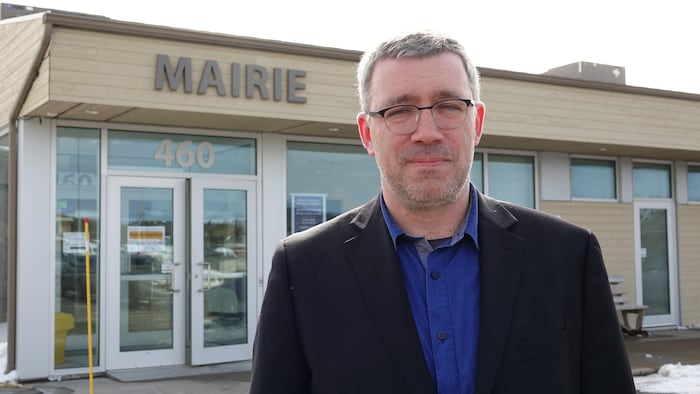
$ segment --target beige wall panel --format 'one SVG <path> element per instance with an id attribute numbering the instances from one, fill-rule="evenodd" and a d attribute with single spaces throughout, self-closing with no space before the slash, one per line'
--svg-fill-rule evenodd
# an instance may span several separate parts
<path id="1" fill-rule="evenodd" d="M 602 144 L 627 144 L 632 141 L 641 146 L 700 150 L 700 102 L 693 101 L 589 89 L 493 78 L 483 78 L 483 98 L 487 106 L 487 125 L 490 134 L 587 142 L 596 141 Z"/>
<path id="2" fill-rule="evenodd" d="M 18 100 L 27 77 L 31 72 L 30 68 L 38 54 L 44 30 L 44 26 L 41 18 L 32 17 L 19 19 L 19 21 L 10 21 L 0 24 L 0 126 L 8 123 L 12 111 Z"/>
<path id="3" fill-rule="evenodd" d="M 336 122 L 341 121 L 352 123 L 357 112 L 357 104 L 354 85 L 354 64 L 350 62 L 204 45 L 63 29 L 57 29 L 52 49 L 50 94 L 52 100 L 84 102 L 123 106 L 139 106 L 153 109 L 267 117 Z M 182 85 L 172 92 L 166 82 L 163 90 L 155 90 L 156 54 L 167 54 L 174 67 L 180 57 L 188 57 L 192 59 L 194 93 L 185 93 Z M 271 75 L 267 84 L 270 100 L 261 99 L 256 89 L 254 98 L 245 98 L 244 77 L 241 77 L 241 97 L 231 97 L 231 65 L 234 61 L 243 67 L 247 64 L 255 64 L 265 67 Z M 274 67 L 282 68 L 284 73 L 289 69 L 306 70 L 306 77 L 298 80 L 307 87 L 296 95 L 307 97 L 308 104 L 286 103 L 286 82 L 282 82 L 284 101 L 272 101 L 272 71 Z M 210 87 L 205 94 L 196 94 L 205 60 L 213 60 L 218 63 L 226 91 L 226 96 L 218 96 L 215 88 Z"/>
<path id="4" fill-rule="evenodd" d="M 681 325 L 691 325 L 700 326 L 700 205 L 692 204 L 694 205 L 678 205 L 677 209 L 678 217 L 679 277 L 680 281 L 681 319 Z"/>
<path id="5" fill-rule="evenodd" d="M 632 204 L 597 202 L 564 202 L 542 201 L 541 210 L 561 217 L 569 221 L 591 230 L 599 240 L 605 261 L 607 271 L 609 275 L 622 275 L 625 279 L 625 287 L 628 298 L 632 304 L 636 301 L 635 291 L 636 287 L 634 245 L 634 213 Z"/>
<path id="6" fill-rule="evenodd" d="M 34 80 L 30 91 L 22 108 L 21 114 L 24 115 L 34 110 L 44 104 L 48 101 L 49 77 L 49 68 L 50 58 L 44 58 L 44 60 L 40 66 L 38 76 Z M 47 113 L 42 113 L 41 116 L 47 116 Z"/>

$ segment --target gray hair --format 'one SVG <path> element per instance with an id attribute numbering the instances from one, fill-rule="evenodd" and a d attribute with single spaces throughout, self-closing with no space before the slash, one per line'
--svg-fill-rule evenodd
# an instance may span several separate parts
<path id="1" fill-rule="evenodd" d="M 379 60 L 386 59 L 413 58 L 422 59 L 448 52 L 456 53 L 462 60 L 469 80 L 472 93 L 476 102 L 480 101 L 480 84 L 478 71 L 466 54 L 463 46 L 456 40 L 434 32 L 416 32 L 396 37 L 380 44 L 372 52 L 366 52 L 362 57 L 358 65 L 357 74 L 358 89 L 361 111 L 368 112 L 371 93 L 372 75 L 375 65 Z"/>

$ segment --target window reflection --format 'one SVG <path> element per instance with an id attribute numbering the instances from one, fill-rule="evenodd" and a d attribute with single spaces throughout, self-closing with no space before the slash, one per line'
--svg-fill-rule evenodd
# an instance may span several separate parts
<path id="1" fill-rule="evenodd" d="M 645 163 L 634 163 L 633 172 L 633 181 L 634 197 L 641 198 L 671 198 L 671 166 L 667 164 Z"/>
<path id="2" fill-rule="evenodd" d="M 487 158 L 488 168 L 488 188 L 487 193 L 494 198 L 510 202 L 535 209 L 535 191 L 534 158 L 531 156 L 526 156 L 499 154 L 488 154 Z"/>
<path id="3" fill-rule="evenodd" d="M 288 142 L 286 170 L 287 182 L 287 233 L 292 233 L 292 220 L 305 220 L 301 218 L 292 218 L 292 195 L 325 195 L 325 206 L 326 212 L 314 216 L 328 220 L 340 214 L 364 203 L 376 196 L 380 188 L 379 173 L 374 158 L 368 155 L 363 146 L 351 145 L 296 142 Z M 305 219 L 309 218 L 308 214 Z"/>
<path id="4" fill-rule="evenodd" d="M 56 201 L 56 276 L 55 335 L 54 362 L 56 368 L 75 368 L 88 366 L 86 270 L 84 217 L 89 219 L 89 246 L 91 309 L 92 325 L 93 363 L 97 366 L 99 358 L 98 300 L 99 290 L 99 261 L 100 249 L 98 241 L 99 227 L 99 193 L 100 187 L 99 156 L 100 138 L 98 129 L 90 129 L 59 127 L 57 132 Z"/>
<path id="5" fill-rule="evenodd" d="M 204 273 L 203 280 L 204 302 L 204 348 L 247 343 L 249 339 L 247 329 L 249 316 L 247 310 L 247 275 L 248 271 L 247 226 L 247 192 L 239 190 L 204 189 L 204 220 L 203 227 L 204 241 Z"/>
<path id="6" fill-rule="evenodd" d="M 575 198 L 606 199 L 616 199 L 616 162 L 613 160 L 609 160 L 578 158 L 572 158 L 570 170 L 571 176 L 571 196 Z"/>
<path id="7" fill-rule="evenodd" d="M 695 202 L 700 202 L 700 166 L 696 165 L 688 165 L 688 200 Z"/>

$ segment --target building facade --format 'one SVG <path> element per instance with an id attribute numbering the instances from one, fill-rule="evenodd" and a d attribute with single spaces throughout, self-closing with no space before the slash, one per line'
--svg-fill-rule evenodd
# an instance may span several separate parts
<path id="1" fill-rule="evenodd" d="M 0 163 L 6 171 L 0 172 L 0 220 L 8 230 L 1 238 L 2 314 L 7 324 L 8 368 L 16 370 L 20 380 L 86 373 L 91 355 L 95 372 L 169 365 L 202 365 L 250 360 L 257 317 L 274 247 L 282 237 L 338 215 L 374 197 L 380 189 L 377 167 L 361 146 L 355 124 L 358 107 L 353 76 L 360 52 L 168 28 L 59 12 L 48 12 L 0 21 Z M 609 274 L 624 276 L 630 302 L 647 303 L 646 328 L 700 325 L 700 125 L 700 95 L 481 68 L 487 114 L 484 135 L 475 157 L 472 181 L 486 194 L 555 214 L 593 230 L 600 239 Z"/>

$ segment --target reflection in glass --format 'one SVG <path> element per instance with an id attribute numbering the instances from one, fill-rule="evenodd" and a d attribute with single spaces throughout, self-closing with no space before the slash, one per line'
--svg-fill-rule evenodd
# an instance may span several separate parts
<path id="1" fill-rule="evenodd" d="M 634 163 L 633 170 L 633 189 L 634 197 L 641 198 L 671 198 L 671 166 L 667 164 L 647 163 Z"/>
<path id="2" fill-rule="evenodd" d="M 379 173 L 374 158 L 368 155 L 363 146 L 351 145 L 298 142 L 287 142 L 287 151 L 286 173 L 287 181 L 287 234 L 291 233 L 292 225 L 291 206 L 293 194 L 326 194 L 326 211 L 323 216 L 328 220 L 368 201 L 378 194 L 380 186 Z"/>
<path id="3" fill-rule="evenodd" d="M 100 138 L 98 129 L 87 129 L 59 127 L 57 132 L 56 155 L 56 271 L 55 276 L 56 284 L 54 363 L 55 368 L 71 368 L 88 367 L 87 313 L 84 217 L 89 219 L 90 288 L 92 325 L 93 365 L 99 365 L 99 275 L 100 247 L 98 242 L 100 230 L 99 194 L 100 188 L 99 166 L 100 160 Z"/>
<path id="4" fill-rule="evenodd" d="M 535 209 L 535 195 L 534 158 L 531 156 L 507 155 L 503 154 L 489 154 L 487 158 L 488 174 L 488 194 L 495 198 Z"/>
<path id="5" fill-rule="evenodd" d="M 121 275 L 120 298 L 120 348 L 121 352 L 163 349 L 171 349 L 173 345 L 173 292 L 182 289 L 173 289 L 172 276 L 174 270 L 172 237 L 173 221 L 173 190 L 166 188 L 153 188 L 123 187 L 121 191 L 120 224 L 121 235 L 120 268 Z"/>
<path id="6" fill-rule="evenodd" d="M 692 165 L 688 165 L 688 200 L 695 202 L 700 202 L 700 166 Z"/>
<path id="7" fill-rule="evenodd" d="M 640 225 L 642 256 L 642 269 L 643 303 L 649 306 L 646 315 L 670 314 L 669 266 L 669 258 L 667 226 L 667 211 L 663 209 L 640 209 Z"/>
<path id="8" fill-rule="evenodd" d="M 247 209 L 246 192 L 239 190 L 227 190 L 205 189 L 203 193 L 203 206 L 204 218 L 203 222 L 204 246 L 203 278 L 204 306 L 204 348 L 247 343 L 247 322 L 249 317 L 247 311 Z"/>
<path id="9" fill-rule="evenodd" d="M 571 191 L 571 196 L 575 198 L 600 199 L 616 199 L 616 162 L 612 160 L 589 159 L 583 158 L 572 158 L 570 167 Z"/>
<path id="10" fill-rule="evenodd" d="M 475 186 L 479 191 L 484 191 L 483 184 L 483 153 L 475 153 L 474 158 L 471 169 L 470 180 Z"/>
<path id="11" fill-rule="evenodd" d="M 155 133 L 128 131 L 110 130 L 108 136 L 108 169 L 116 170 L 153 171 L 153 170 L 183 173 L 238 174 L 252 175 L 256 174 L 256 140 L 251 138 L 238 138 Z"/>

